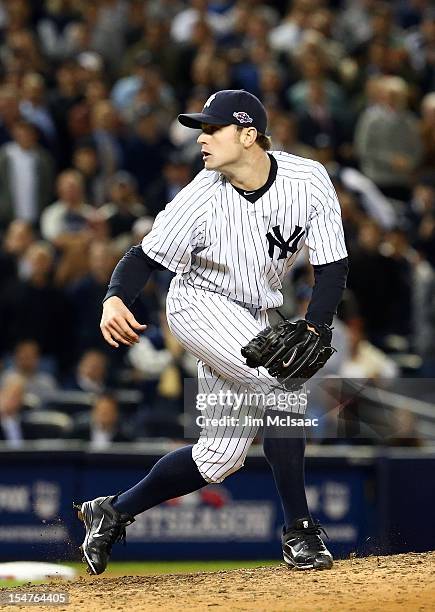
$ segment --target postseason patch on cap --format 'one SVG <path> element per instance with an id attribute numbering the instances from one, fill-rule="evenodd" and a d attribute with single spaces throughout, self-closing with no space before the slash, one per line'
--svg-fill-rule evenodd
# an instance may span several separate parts
<path id="1" fill-rule="evenodd" d="M 240 123 L 252 123 L 253 121 L 253 119 L 245 112 L 234 112 L 233 115 Z"/>

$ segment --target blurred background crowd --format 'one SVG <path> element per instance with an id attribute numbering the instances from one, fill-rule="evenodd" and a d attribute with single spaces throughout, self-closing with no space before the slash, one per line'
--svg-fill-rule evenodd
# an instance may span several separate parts
<path id="1" fill-rule="evenodd" d="M 125 251 L 149 232 L 155 216 L 202 168 L 195 132 L 177 123 L 177 113 L 199 111 L 211 93 L 219 89 L 243 88 L 257 95 L 267 107 L 273 148 L 318 160 L 327 167 L 340 199 L 350 261 L 348 288 L 335 325 L 335 344 L 340 348 L 327 373 L 358 379 L 432 378 L 435 372 L 435 8 L 429 0 L 275 0 L 92 0 L 0 0 L 0 437 L 17 447 L 26 439 L 63 436 L 91 441 L 96 448 L 106 448 L 111 442 L 161 437 L 182 439 L 183 378 L 196 376 L 196 363 L 168 333 L 163 304 L 172 273 L 157 272 L 133 308 L 139 321 L 149 324 L 143 339 L 135 348 L 114 350 L 105 345 L 99 331 L 101 304 L 113 267 Z M 285 286 L 287 316 L 303 316 L 310 296 L 312 276 L 303 256 Z M 395 437 L 403 443 L 423 444 L 413 411 L 397 411 Z"/>

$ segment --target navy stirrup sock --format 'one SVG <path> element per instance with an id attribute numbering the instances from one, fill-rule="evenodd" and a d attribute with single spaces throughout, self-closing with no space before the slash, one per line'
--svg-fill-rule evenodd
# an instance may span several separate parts
<path id="1" fill-rule="evenodd" d="M 286 530 L 293 524 L 296 519 L 306 517 L 310 517 L 305 490 L 304 466 L 305 436 L 301 433 L 301 437 L 287 438 L 265 438 L 263 441 L 263 447 L 266 458 L 272 469 L 276 485 L 281 501 L 283 509 Z"/>
<path id="2" fill-rule="evenodd" d="M 134 516 L 167 500 L 185 495 L 201 488 L 208 484 L 201 475 L 192 457 L 192 446 L 186 446 L 171 452 L 164 456 L 155 464 L 146 477 L 128 490 L 120 494 L 112 504 L 116 511 Z"/>

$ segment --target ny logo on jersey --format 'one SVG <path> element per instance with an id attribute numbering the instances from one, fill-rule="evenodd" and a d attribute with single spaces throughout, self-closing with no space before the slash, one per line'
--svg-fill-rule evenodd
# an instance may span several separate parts
<path id="1" fill-rule="evenodd" d="M 273 235 L 269 232 L 265 235 L 269 243 L 269 256 L 273 258 L 275 246 L 280 249 L 280 253 L 277 259 L 285 259 L 289 253 L 294 254 L 298 249 L 298 243 L 304 232 L 300 226 L 296 225 L 296 226 L 288 240 L 284 240 L 279 226 L 280 225 L 272 227 Z"/>

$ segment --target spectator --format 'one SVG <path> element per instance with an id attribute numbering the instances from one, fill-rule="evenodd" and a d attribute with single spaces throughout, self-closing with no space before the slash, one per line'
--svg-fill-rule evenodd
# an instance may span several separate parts
<path id="1" fill-rule="evenodd" d="M 420 178 L 416 183 L 413 190 L 409 209 L 406 211 L 409 224 L 410 236 L 413 244 L 420 254 L 428 260 L 432 267 L 435 267 L 435 174 L 429 174 Z"/>
<path id="2" fill-rule="evenodd" d="M 178 85 L 183 76 L 179 74 L 180 70 L 180 64 L 183 59 L 183 48 L 171 41 L 169 37 L 168 24 L 166 19 L 158 18 L 152 18 L 145 21 L 143 28 L 143 34 L 136 44 L 129 49 L 123 61 L 124 73 L 131 75 L 121 79 L 116 85 L 114 101 L 117 99 L 124 110 L 128 105 L 127 100 L 128 92 L 137 89 L 138 82 L 147 83 L 147 67 L 153 66 L 160 76 L 162 81 L 173 87 Z M 125 104 L 121 104 L 124 97 Z M 133 96 L 130 94 L 130 103 Z"/>
<path id="3" fill-rule="evenodd" d="M 30 123 L 36 126 L 44 138 L 45 142 L 52 152 L 56 152 L 55 145 L 56 147 L 57 137 L 55 125 L 49 109 L 47 106 L 44 79 L 39 73 L 29 73 L 24 76 L 22 83 L 21 100 L 19 106 L 20 112 L 24 119 Z"/>
<path id="4" fill-rule="evenodd" d="M 387 257 L 389 266 L 388 285 L 389 289 L 395 297 L 389 315 L 389 320 L 384 329 L 384 333 L 402 337 L 408 347 L 411 338 L 413 314 L 413 291 L 416 282 L 415 275 L 415 257 L 410 245 L 409 238 L 406 231 L 399 228 L 394 228 L 386 234 L 384 243 L 381 248 L 383 254 Z"/>
<path id="5" fill-rule="evenodd" d="M 72 164 L 73 168 L 79 171 L 83 180 L 84 200 L 91 205 L 95 206 L 99 206 L 104 203 L 105 191 L 105 182 L 101 172 L 97 152 L 95 146 L 90 142 L 84 141 L 77 146 L 73 153 Z"/>
<path id="6" fill-rule="evenodd" d="M 70 22 L 64 30 L 63 42 L 64 50 L 64 58 L 68 60 L 79 57 L 81 55 L 88 53 L 93 53 L 91 37 L 92 39 L 92 30 L 90 26 L 82 20 Z"/>
<path id="7" fill-rule="evenodd" d="M 85 415 L 77 421 L 71 433 L 71 437 L 89 442 L 92 450 L 108 450 L 112 444 L 118 442 L 127 442 L 131 440 L 122 429 L 120 421 L 119 407 L 115 397 L 106 393 L 100 395 L 96 398 L 92 407 L 90 415 Z"/>
<path id="8" fill-rule="evenodd" d="M 253 59 L 252 64 L 247 67 L 247 79 L 243 80 L 245 77 L 244 72 L 240 70 L 231 72 L 229 62 L 223 53 L 219 53 L 214 44 L 210 44 L 200 49 L 198 53 L 193 60 L 191 68 L 191 79 L 195 87 L 208 88 L 209 91 L 214 91 L 218 89 L 229 89 L 233 83 L 236 87 L 248 84 L 246 80 L 250 79 L 250 85 L 254 84 L 258 90 L 258 66 Z M 255 74 L 251 78 L 251 72 Z"/>
<path id="9" fill-rule="evenodd" d="M 283 104 L 285 83 L 284 73 L 278 63 L 269 63 L 261 67 L 259 75 L 259 86 L 260 88 L 262 101 L 265 106 L 274 109 L 281 109 Z"/>
<path id="10" fill-rule="evenodd" d="M 0 250 L 0 294 L 8 283 L 24 276 L 26 271 L 26 266 L 24 260 L 25 253 L 30 246 L 35 240 L 35 236 L 32 227 L 29 222 L 17 219 L 10 223 L 5 234 L 2 246 Z"/>
<path id="11" fill-rule="evenodd" d="M 345 233 L 346 241 L 349 245 L 349 250 L 356 248 L 356 244 L 360 226 L 368 220 L 361 210 L 360 203 L 355 193 L 346 188 L 341 180 L 341 174 L 332 176 L 332 182 L 337 193 L 342 211 L 342 220 Z M 347 295 L 345 291 L 344 300 Z"/>
<path id="12" fill-rule="evenodd" d="M 191 162 L 198 157 L 197 139 L 199 134 L 198 130 L 193 130 L 184 126 L 175 118 L 169 128 L 168 135 L 172 146 L 179 149 L 181 148 Z M 185 108 L 182 112 L 191 113 L 201 111 L 209 95 L 208 89 L 203 87 L 198 87 L 193 90 L 191 96 L 188 97 Z"/>
<path id="13" fill-rule="evenodd" d="M 200 20 L 194 26 L 191 38 L 187 42 L 180 45 L 177 50 L 179 57 L 179 68 L 176 83 L 177 90 L 180 100 L 185 100 L 191 96 L 193 84 L 193 65 L 198 54 L 203 50 L 215 46 L 215 40 L 211 29 L 204 20 Z M 207 89 L 207 94 L 205 97 L 206 100 L 211 93 Z"/>
<path id="14" fill-rule="evenodd" d="M 367 324 L 367 333 L 372 341 L 378 346 L 386 348 L 389 342 L 388 335 L 401 336 L 404 344 L 408 344 L 411 339 L 413 312 L 412 288 L 414 282 L 414 270 L 415 266 L 406 233 L 398 228 L 389 231 L 375 253 L 366 251 L 364 264 L 363 249 L 351 256 L 351 265 L 355 264 L 348 285 L 355 293 L 361 307 L 361 312 Z M 365 241 L 365 247 L 369 249 L 376 244 L 376 237 L 370 247 L 370 230 L 368 226 L 360 234 L 360 244 Z M 371 272 L 373 284 L 368 292 L 372 295 L 361 296 L 362 286 L 368 282 Z M 383 313 L 375 314 L 376 308 Z M 378 266 L 376 272 L 371 266 Z M 378 308 L 381 303 L 383 308 Z"/>
<path id="15" fill-rule="evenodd" d="M 159 113 L 166 123 L 174 114 L 174 92 L 167 82 L 163 78 L 157 62 L 152 61 L 149 51 L 142 51 L 135 59 L 133 74 L 122 78 L 117 81 L 112 89 L 111 96 L 114 104 L 125 120 L 131 123 L 138 111 L 145 111 L 151 108 L 159 108 Z"/>
<path id="16" fill-rule="evenodd" d="M 319 80 L 311 80 L 307 83 L 306 102 L 304 110 L 298 110 L 298 133 L 300 141 L 314 151 L 321 149 L 328 149 L 328 157 L 323 163 L 339 157 L 340 152 L 340 146 L 344 143 L 346 126 L 343 118 L 343 114 L 333 110 L 332 104 L 328 103 L 327 82 Z"/>
<path id="17" fill-rule="evenodd" d="M 34 340 L 40 345 L 42 354 L 56 358 L 61 369 L 65 367 L 71 358 L 71 315 L 68 303 L 62 292 L 53 285 L 52 274 L 54 261 L 53 248 L 48 242 L 38 242 L 30 246 L 25 255 L 25 264 L 27 271 L 27 278 L 10 281 L 0 298 L 0 318 L 2 333 L 0 341 L 0 347 L 5 351 L 10 351 L 19 340 L 30 339 Z"/>
<path id="18" fill-rule="evenodd" d="M 37 22 L 37 32 L 45 55 L 52 61 L 60 60 L 64 58 L 66 54 L 66 31 L 69 25 L 79 20 L 79 13 L 73 8 L 72 3 L 67 0 L 61 0 L 56 2 L 45 2 L 44 9 Z"/>
<path id="19" fill-rule="evenodd" d="M 393 433 L 387 440 L 388 446 L 401 447 L 420 447 L 424 446 L 424 440 L 420 434 L 418 420 L 417 416 L 409 410 L 405 409 L 397 409 L 393 415 Z"/>
<path id="20" fill-rule="evenodd" d="M 374 222 L 366 219 L 359 227 L 356 244 L 352 245 L 350 251 L 350 261 L 348 281 L 348 286 L 354 294 L 359 307 L 360 312 L 364 319 L 368 339 L 376 344 L 382 344 L 383 337 L 387 334 L 395 304 L 403 298 L 397 292 L 397 287 L 393 286 L 393 279 L 392 260 L 381 253 L 381 247 L 383 236 L 379 226 Z M 389 278 L 388 284 L 384 279 Z"/>
<path id="21" fill-rule="evenodd" d="M 128 53 L 128 50 L 132 48 L 137 42 L 141 40 L 144 25 L 148 16 L 152 17 L 149 11 L 149 3 L 147 4 L 148 10 L 144 10 L 144 6 L 142 0 L 132 0 L 128 4 L 127 22 L 126 26 L 125 35 L 126 48 L 125 57 Z M 171 1 L 167 3 L 172 7 L 175 3 Z M 129 72 L 129 66 L 124 72 Z M 168 12 L 165 16 L 166 20 L 168 17 Z"/>
<path id="22" fill-rule="evenodd" d="M 280 112 L 275 115 L 270 124 L 270 131 L 272 140 L 276 149 L 302 157 L 313 158 L 315 152 L 309 147 L 301 143 L 298 138 L 297 129 L 297 121 L 295 116 L 287 113 Z"/>
<path id="23" fill-rule="evenodd" d="M 298 51 L 297 56 L 297 66 L 301 74 L 301 78 L 287 90 L 287 99 L 292 109 L 297 113 L 303 113 L 312 96 L 313 87 L 324 92 L 324 102 L 328 113 L 334 113 L 336 117 L 346 117 L 346 101 L 343 89 L 328 76 L 328 65 L 324 47 L 322 37 L 316 33 L 311 33 L 306 35 L 303 44 Z"/>
<path id="24" fill-rule="evenodd" d="M 42 212 L 49 203 L 52 195 L 53 182 L 53 163 L 51 157 L 43 148 L 39 146 L 36 129 L 32 124 L 19 120 L 12 127 L 13 140 L 0 147 L 0 227 L 4 227 L 15 218 L 26 220 L 33 224 L 37 223 Z"/>
<path id="25" fill-rule="evenodd" d="M 12 129 L 14 125 L 20 118 L 19 103 L 19 97 L 18 90 L 10 85 L 3 85 L 0 89 L 0 146 L 12 140 Z"/>
<path id="26" fill-rule="evenodd" d="M 29 440 L 34 439 L 35 435 L 34 428 L 23 419 L 23 413 L 25 410 L 24 398 L 25 394 L 25 382 L 19 375 L 10 375 L 3 380 L 0 386 L 0 441 L 4 441 L 9 448 L 19 448 L 23 446 L 25 440 Z"/>
<path id="27" fill-rule="evenodd" d="M 73 330 L 76 349 L 79 353 L 92 348 L 106 348 L 100 332 L 99 325 L 101 314 L 101 304 L 107 289 L 111 274 L 115 266 L 118 257 L 110 243 L 98 242 L 92 242 L 89 248 L 89 255 L 88 259 L 89 271 L 84 277 L 67 287 L 67 292 L 74 315 Z"/>
<path id="28" fill-rule="evenodd" d="M 81 11 L 85 22 L 89 27 L 91 34 L 91 45 L 92 49 L 101 55 L 104 59 L 110 72 L 115 73 L 120 67 L 125 47 L 124 36 L 127 25 L 127 3 L 122 0 L 100 0 L 99 4 L 85 3 L 82 7 Z"/>
<path id="29" fill-rule="evenodd" d="M 192 177 L 191 165 L 187 157 L 178 151 L 174 151 L 168 155 L 167 160 L 163 167 L 162 176 L 152 183 L 145 196 L 147 210 L 151 215 L 156 216 L 164 207 L 169 202 L 191 181 Z"/>
<path id="30" fill-rule="evenodd" d="M 82 92 L 85 92 L 88 84 L 97 80 L 104 80 L 105 68 L 103 58 L 97 53 L 93 51 L 83 51 L 76 56 L 77 66 L 77 77 L 80 88 Z"/>
<path id="31" fill-rule="evenodd" d="M 107 100 L 109 95 L 109 88 L 107 82 L 102 78 L 96 78 L 87 82 L 84 92 L 86 102 L 92 109 L 94 105 L 101 101 Z"/>
<path id="32" fill-rule="evenodd" d="M 320 431 L 316 430 L 315 435 L 321 437 L 321 444 L 384 445 L 394 429 L 391 412 L 380 400 L 376 401 L 376 387 L 388 385 L 387 379 L 391 380 L 393 371 L 384 367 L 388 361 L 394 368 L 394 363 L 387 359 L 383 362 L 383 353 L 371 346 L 370 350 L 366 345 L 362 350 L 359 364 L 353 362 L 348 371 L 352 377 L 346 376 L 324 380 L 318 388 L 321 392 L 322 408 L 319 412 Z M 363 372 L 371 372 L 376 374 L 373 378 L 367 377 L 361 378 Z M 365 398 L 365 390 L 371 391 L 371 399 Z M 385 374 L 381 381 L 377 374 L 383 370 Z M 357 334 L 357 328 L 351 332 Z"/>
<path id="33" fill-rule="evenodd" d="M 198 84 L 209 87 L 212 91 L 231 87 L 245 89 L 253 93 L 261 98 L 263 94 L 261 90 L 261 77 L 264 66 L 273 63 L 273 55 L 270 48 L 264 40 L 255 44 L 249 45 L 241 59 L 226 76 L 226 81 L 222 82 L 216 78 L 216 65 L 213 65 L 214 50 L 210 49 L 207 53 L 203 52 L 198 56 L 193 64 L 193 81 Z M 273 95 L 269 101 L 273 104 L 275 96 Z M 221 62 L 226 60 L 221 56 Z"/>
<path id="34" fill-rule="evenodd" d="M 403 43 L 403 32 L 399 26 L 395 21 L 394 9 L 389 2 L 378 2 L 371 3 L 369 14 L 370 34 L 369 38 L 360 45 L 358 51 L 361 55 L 373 41 L 384 41 L 389 46 L 400 47 Z"/>
<path id="35" fill-rule="evenodd" d="M 183 411 L 183 389 L 182 382 L 184 378 L 195 376 L 196 361 L 187 353 L 174 337 L 170 334 L 164 314 L 160 313 L 161 326 L 148 326 L 146 333 L 135 346 L 128 350 L 127 359 L 133 368 L 133 377 L 137 379 L 145 401 L 139 405 L 134 421 L 135 432 L 142 437 L 164 436 L 181 439 L 183 435 L 180 417 Z"/>
<path id="36" fill-rule="evenodd" d="M 91 138 L 96 150 L 100 164 L 101 174 L 105 181 L 109 179 L 123 164 L 123 149 L 119 133 L 120 124 L 118 115 L 112 104 L 109 100 L 103 100 L 98 102 L 91 110 Z"/>
<path id="37" fill-rule="evenodd" d="M 416 351 L 422 359 L 422 366 L 420 370 L 420 377 L 435 379 L 435 275 L 432 268 L 431 270 L 420 299 L 419 317 L 415 322 L 416 333 L 414 338 Z"/>
<path id="38" fill-rule="evenodd" d="M 343 44 L 334 36 L 336 31 L 338 14 L 331 9 L 324 6 L 320 6 L 309 15 L 308 26 L 311 30 L 321 34 L 325 51 L 329 66 L 333 69 L 339 66 L 345 55 L 345 50 Z"/>
<path id="39" fill-rule="evenodd" d="M 187 42 L 191 37 L 194 26 L 198 21 L 204 19 L 211 28 L 214 34 L 222 36 L 231 29 L 231 16 L 225 12 L 221 13 L 215 12 L 212 6 L 205 0 L 189 0 L 189 6 L 177 14 L 172 21 L 171 26 L 171 38 L 177 43 Z"/>
<path id="40" fill-rule="evenodd" d="M 109 229 L 109 233 L 110 237 L 120 239 L 126 243 L 131 240 L 130 236 L 134 223 L 145 214 L 147 209 L 140 203 L 140 199 L 137 193 L 137 185 L 134 177 L 127 172 L 120 171 L 113 176 L 111 181 L 109 195 L 110 193 L 110 201 L 100 209 L 101 214 L 106 218 Z"/>
<path id="41" fill-rule="evenodd" d="M 270 44 L 273 49 L 278 52 L 284 52 L 291 55 L 297 50 L 301 42 L 304 31 L 308 25 L 309 21 L 310 13 L 315 7 L 317 3 L 309 0 L 297 0 L 289 5 L 289 10 L 284 18 L 270 33 Z"/>
<path id="42" fill-rule="evenodd" d="M 410 55 L 410 60 L 413 67 L 417 72 L 423 93 L 428 93 L 434 91 L 435 87 L 435 59 L 434 55 L 435 35 L 435 6 L 428 6 L 424 12 L 420 24 L 413 28 L 406 37 L 405 43 Z"/>
<path id="43" fill-rule="evenodd" d="M 73 145 L 73 136 L 70 132 L 68 124 L 68 119 L 70 111 L 82 100 L 82 94 L 80 84 L 77 78 L 78 67 L 75 61 L 68 60 L 61 63 L 55 73 L 55 85 L 49 93 L 48 100 L 51 115 L 55 124 L 59 142 L 58 153 L 58 169 L 62 170 L 71 164 L 71 160 Z"/>
<path id="44" fill-rule="evenodd" d="M 37 342 L 33 340 L 25 340 L 18 343 L 14 348 L 13 357 L 10 367 L 6 369 L 1 378 L 2 381 L 13 373 L 21 376 L 24 382 L 26 393 L 34 395 L 42 402 L 49 399 L 53 395 L 57 388 L 57 382 L 53 375 L 43 370 L 41 361 L 40 348 Z"/>
<path id="45" fill-rule="evenodd" d="M 150 0 L 147 4 L 147 6 L 144 13 L 147 18 L 164 18 L 172 20 L 177 14 L 185 8 L 185 6 L 182 0 Z"/>
<path id="46" fill-rule="evenodd" d="M 423 155 L 420 170 L 422 174 L 434 171 L 435 167 L 435 91 L 426 95 L 423 99 L 421 105 L 421 113 L 420 132 L 422 140 L 423 150 Z"/>
<path id="47" fill-rule="evenodd" d="M 126 152 L 125 169 L 133 175 L 137 181 L 139 193 L 143 196 L 152 183 L 160 174 L 164 165 L 166 156 L 172 148 L 164 129 L 160 124 L 158 118 L 158 114 L 156 110 L 152 109 L 145 111 L 141 111 L 136 118 L 132 135 L 126 140 Z M 145 165 L 142 160 L 148 160 Z"/>
<path id="48" fill-rule="evenodd" d="M 104 392 L 106 388 L 108 379 L 108 362 L 105 354 L 100 351 L 91 349 L 87 351 L 81 356 L 74 374 L 72 378 L 66 381 L 65 388 L 69 389 L 78 390 L 89 393 L 96 393 L 100 394 Z"/>
<path id="49" fill-rule="evenodd" d="M 32 11 L 27 0 L 17 0 L 12 3 L 8 3 L 6 20 L 6 23 L 3 24 L 9 33 L 19 31 L 29 26 Z M 3 2 L 3 5 L 7 3 Z"/>
<path id="50" fill-rule="evenodd" d="M 378 0 L 347 0 L 339 14 L 337 20 L 336 31 L 337 37 L 344 45 L 348 52 L 352 52 L 360 45 L 368 40 L 372 34 L 372 30 L 370 22 L 370 13 L 374 6 Z"/>
<path id="51" fill-rule="evenodd" d="M 75 170 L 66 170 L 60 174 L 57 180 L 57 190 L 59 199 L 44 210 L 41 219 L 41 233 L 44 239 L 55 243 L 66 234 L 74 234 L 85 229 L 87 222 L 93 211 L 91 207 L 84 202 L 84 190 L 83 179 L 79 172 Z"/>
<path id="52" fill-rule="evenodd" d="M 411 181 L 415 170 L 421 158 L 422 146 L 416 118 L 407 109 L 409 91 L 405 82 L 398 77 L 387 77 L 380 85 L 380 104 L 366 109 L 360 117 L 356 128 L 355 139 L 355 148 L 360 161 L 360 166 L 363 173 L 374 182 L 387 197 L 405 201 L 409 199 Z"/>
<path id="53" fill-rule="evenodd" d="M 126 120 L 131 124 L 137 114 L 147 112 L 152 109 L 157 113 L 159 122 L 162 126 L 166 126 L 175 114 L 176 108 L 174 93 L 171 87 L 163 80 L 158 67 L 155 65 L 150 65 L 147 70 L 148 74 L 147 79 L 143 82 L 132 100 L 131 104 L 124 114 Z"/>
<path id="54" fill-rule="evenodd" d="M 398 368 L 393 360 L 366 339 L 361 329 L 356 326 L 349 327 L 350 341 L 350 358 L 341 366 L 340 373 L 343 378 L 348 378 L 363 379 L 368 378 L 372 379 L 393 378 L 397 377 L 399 373 Z"/>
<path id="55" fill-rule="evenodd" d="M 46 65 L 38 47 L 37 40 L 33 33 L 29 30 L 22 27 L 15 28 L 17 29 L 10 28 L 6 36 L 5 44 L 0 50 L 0 56 L 3 60 L 9 75 L 22 75 L 29 72 L 46 73 Z"/>

